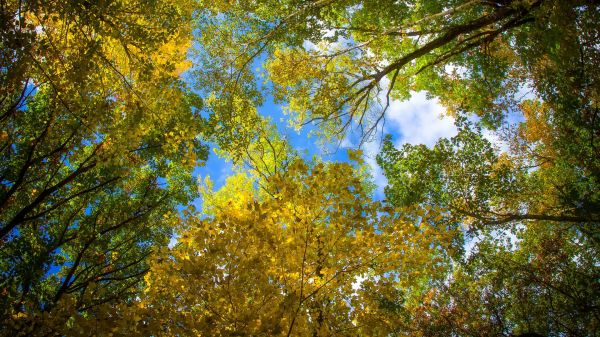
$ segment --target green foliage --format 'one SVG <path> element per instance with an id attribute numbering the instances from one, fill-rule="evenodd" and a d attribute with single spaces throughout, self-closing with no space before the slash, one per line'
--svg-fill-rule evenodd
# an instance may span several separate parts
<path id="1" fill-rule="evenodd" d="M 600 210 L 599 8 L 595 1 L 525 0 L 476 1 L 370 0 L 201 1 L 143 0 L 93 1 L 11 0 L 0 5 L 0 336 L 284 335 L 289 336 L 596 336 L 600 330 L 599 276 Z M 324 142 L 341 139 L 353 127 L 361 133 L 361 144 L 378 133 L 393 100 L 406 100 L 417 90 L 441 102 L 455 119 L 459 134 L 432 145 L 405 144 L 398 150 L 387 136 L 377 160 L 389 182 L 384 203 L 370 200 L 374 187 L 361 149 L 348 151 L 349 164 L 304 160 L 270 120 L 257 112 L 268 94 L 284 107 L 292 127 L 314 126 Z M 216 192 L 208 178 L 198 187 L 191 173 L 208 158 L 206 142 L 213 142 L 216 154 L 235 163 L 235 173 Z M 191 203 L 199 195 L 204 199 L 201 213 Z M 500 149 L 489 135 L 505 145 Z"/>
<path id="2" fill-rule="evenodd" d="M 0 73 L 0 237 L 2 244 L 0 266 L 0 334 L 9 336 L 53 334 L 77 315 L 90 315 L 95 307 L 107 303 L 127 303 L 135 298 L 144 275 L 148 270 L 148 258 L 157 247 L 166 245 L 173 229 L 177 205 L 187 203 L 197 195 L 191 168 L 207 158 L 207 150 L 199 138 L 204 122 L 197 114 L 201 101 L 188 90 L 179 77 L 186 66 L 185 52 L 191 40 L 191 3 L 119 1 L 112 2 L 10 1 L 2 4 L 2 63 Z"/>
<path id="3" fill-rule="evenodd" d="M 506 161 L 504 156 L 498 156 L 489 141 L 483 137 L 481 130 L 463 120 L 458 120 L 458 135 L 449 139 L 440 139 L 431 150 L 424 145 L 416 145 L 406 144 L 399 150 L 395 148 L 390 137 L 385 138 L 382 152 L 378 155 L 377 160 L 389 182 L 385 190 L 387 201 L 396 206 L 427 205 L 448 209 L 457 215 L 458 220 L 464 221 L 468 216 L 481 220 L 499 213 L 501 209 L 505 213 L 510 212 L 510 205 L 503 201 L 519 195 L 523 191 L 524 170 L 511 169 L 510 162 Z"/>
<path id="4" fill-rule="evenodd" d="M 562 332 L 579 336 L 596 336 L 599 322 L 594 307 L 598 305 L 600 299 L 596 290 L 598 270 L 594 265 L 598 259 L 598 247 L 573 226 L 540 221 L 526 226 L 517 225 L 502 233 L 488 234 L 467 262 L 456 269 L 450 282 L 440 290 L 440 295 L 430 312 L 431 319 L 425 324 L 438 327 L 440 335 L 454 334 L 483 336 L 511 332 L 515 334 L 536 333 L 541 335 L 552 336 Z"/>
<path id="5" fill-rule="evenodd" d="M 598 292 L 590 290 L 597 285 L 597 262 L 599 209 L 598 178 L 598 140 L 597 71 L 597 48 L 591 48 L 590 36 L 598 36 L 597 25 L 590 23 L 599 15 L 596 5 L 559 2 L 542 2 L 533 23 L 517 31 L 508 46 L 493 42 L 486 60 L 470 53 L 464 60 L 480 67 L 479 73 L 453 74 L 448 80 L 425 83 L 428 92 L 446 102 L 457 102 L 459 134 L 451 139 L 442 139 L 432 148 L 408 145 L 396 150 L 388 137 L 377 160 L 389 181 L 385 196 L 392 204 L 412 209 L 426 205 L 437 208 L 455 221 L 462 222 L 476 241 L 469 257 L 457 266 L 449 285 L 444 285 L 423 326 L 434 326 L 433 334 L 485 335 L 535 333 L 541 335 L 596 335 Z M 478 124 L 493 128 L 490 132 L 506 145 L 505 150 L 494 149 L 481 130 L 465 122 L 464 116 L 473 111 L 483 118 Z M 519 78 L 531 86 L 533 98 L 515 100 L 511 97 Z M 513 126 L 506 122 L 509 113 L 522 113 L 523 121 Z M 473 77 L 481 73 L 490 90 L 484 90 Z M 489 78 L 491 65 L 500 72 Z M 488 93 L 499 94 L 498 98 L 486 99 Z"/>
<path id="6" fill-rule="evenodd" d="M 530 66 L 542 60 L 536 55 L 526 37 L 535 37 L 538 48 L 548 51 L 555 40 L 545 35 L 548 30 L 553 34 L 563 31 L 583 32 L 593 30 L 594 6 L 585 2 L 566 4 L 560 1 L 508 1 L 492 2 L 470 1 L 465 2 L 449 1 L 426 2 L 419 1 L 318 1 L 313 3 L 261 2 L 251 4 L 213 3 L 196 20 L 202 31 L 199 52 L 203 65 L 197 75 L 204 88 L 229 102 L 240 97 L 259 103 L 262 97 L 253 68 L 264 59 L 265 75 L 273 85 L 272 95 L 285 104 L 297 127 L 311 122 L 320 124 L 321 132 L 328 137 L 343 137 L 343 131 L 357 124 L 366 140 L 373 135 L 390 104 L 390 99 L 407 99 L 412 91 L 424 91 L 439 98 L 451 113 L 477 113 L 488 126 L 498 127 L 502 123 L 506 110 L 517 108 L 519 87 L 540 69 Z M 569 14 L 566 19 L 557 17 L 562 9 Z M 229 107 L 227 118 L 235 111 Z M 228 45 L 215 46 L 226 40 Z"/>

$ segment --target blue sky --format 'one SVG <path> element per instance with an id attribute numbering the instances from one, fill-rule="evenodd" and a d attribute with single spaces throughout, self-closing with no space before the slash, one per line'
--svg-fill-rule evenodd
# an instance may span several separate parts
<path id="1" fill-rule="evenodd" d="M 377 186 L 374 198 L 379 200 L 383 199 L 383 189 L 387 182 L 376 162 L 375 158 L 380 149 L 382 134 L 392 134 L 396 147 L 406 143 L 433 145 L 440 137 L 453 137 L 457 132 L 452 118 L 443 116 L 445 109 L 435 100 L 428 100 L 423 92 L 414 93 L 411 99 L 403 102 L 393 100 L 386 115 L 386 121 L 383 132 L 379 132 L 376 139 L 363 145 L 364 159 L 371 167 L 374 181 Z M 304 128 L 297 132 L 293 129 L 288 127 L 288 119 L 283 113 L 281 106 L 274 103 L 271 97 L 267 97 L 265 104 L 258 109 L 259 113 L 270 118 L 277 126 L 279 131 L 286 135 L 291 145 L 305 154 L 305 158 L 316 156 L 324 160 L 347 161 L 346 149 L 356 147 L 357 144 L 347 137 L 339 144 L 332 144 L 325 150 L 318 145 L 318 139 L 314 136 L 309 136 L 310 128 Z M 233 174 L 233 165 L 212 152 L 205 166 L 197 168 L 195 173 L 202 178 L 210 176 L 215 188 L 221 187 L 229 175 Z"/>
<path id="2" fill-rule="evenodd" d="M 363 145 L 364 160 L 371 168 L 373 179 L 377 187 L 374 198 L 378 200 L 383 199 L 383 189 L 387 182 L 376 162 L 375 157 L 380 151 L 382 135 L 391 134 L 397 147 L 405 143 L 434 145 L 439 138 L 455 136 L 457 132 L 453 118 L 444 116 L 445 108 L 440 105 L 436 99 L 428 100 L 423 92 L 413 93 L 412 99 L 403 102 L 392 100 L 386 115 L 386 119 L 383 130 L 379 130 L 375 139 Z M 331 144 L 325 150 L 319 147 L 317 138 L 309 135 L 311 126 L 306 127 L 298 132 L 288 126 L 288 117 L 283 113 L 282 106 L 274 103 L 272 96 L 265 96 L 265 104 L 257 109 L 261 115 L 269 117 L 277 127 L 280 133 L 286 136 L 290 144 L 301 153 L 305 151 L 305 158 L 309 159 L 316 156 L 323 160 L 342 161 L 347 161 L 346 149 L 356 147 L 358 142 L 353 140 L 353 136 L 349 133 L 341 143 Z M 232 163 L 224 160 L 211 151 L 206 166 L 197 168 L 195 173 L 203 178 L 209 175 L 216 189 L 220 188 L 228 176 L 234 173 Z M 264 81 L 264 70 L 263 65 L 267 57 L 263 54 L 256 58 L 250 66 L 254 71 L 258 81 Z M 329 42 L 318 46 L 306 41 L 303 46 L 308 50 L 333 48 L 348 41 L 340 40 L 333 43 Z M 203 48 L 199 44 L 192 48 Z M 332 33 L 325 31 L 325 35 Z"/>
<path id="3" fill-rule="evenodd" d="M 392 135 L 396 147 L 400 147 L 404 144 L 424 144 L 429 147 L 433 147 L 440 138 L 448 138 L 457 135 L 457 130 L 453 118 L 445 114 L 446 109 L 441 105 L 437 99 L 427 99 L 425 92 L 413 92 L 411 99 L 404 101 L 392 100 L 386 115 L 383 130 L 379 130 L 375 139 L 362 145 L 365 161 L 371 168 L 373 180 L 377 187 L 373 199 L 380 200 L 384 199 L 383 191 L 387 181 L 378 165 L 375 159 L 381 148 L 381 136 L 388 134 Z M 306 160 L 316 156 L 323 160 L 340 161 L 347 161 L 346 149 L 357 147 L 358 142 L 352 134 L 348 134 L 340 143 L 331 144 L 325 149 L 319 146 L 317 137 L 309 135 L 312 126 L 305 127 L 298 132 L 289 126 L 288 117 L 283 112 L 282 106 L 274 103 L 272 97 L 267 95 L 265 99 L 265 104 L 257 109 L 262 116 L 269 117 L 294 148 L 305 155 Z M 234 173 L 232 163 L 228 162 L 211 152 L 208 160 L 205 166 L 197 168 L 195 172 L 201 179 L 209 175 L 216 189 L 220 188 L 228 176 Z M 483 130 L 484 136 L 494 144 L 499 150 L 507 151 L 507 145 L 501 142 L 496 134 L 488 130 Z M 533 97 L 531 87 L 525 84 L 516 97 L 527 98 Z M 522 121 L 523 117 L 517 114 L 509 114 L 508 122 L 512 124 Z M 262 60 L 257 60 L 252 66 L 260 67 Z"/>
<path id="4" fill-rule="evenodd" d="M 411 99 L 404 101 L 392 100 L 385 117 L 385 123 L 375 138 L 362 146 L 365 161 L 370 167 L 376 188 L 373 198 L 377 200 L 384 200 L 384 188 L 387 184 L 387 180 L 376 162 L 376 155 L 381 151 L 381 136 L 388 134 L 392 135 L 395 147 L 400 147 L 404 144 L 424 144 L 431 147 L 441 138 L 448 138 L 457 135 L 457 130 L 453 118 L 445 115 L 446 109 L 440 105 L 437 99 L 427 99 L 425 92 L 413 92 Z M 355 148 L 358 143 L 353 135 L 348 133 L 340 144 L 331 144 L 325 152 L 318 144 L 318 138 L 309 135 L 311 126 L 305 127 L 298 132 L 289 126 L 288 117 L 283 112 L 282 106 L 274 103 L 272 97 L 266 96 L 264 105 L 257 109 L 260 114 L 271 119 L 281 134 L 285 135 L 290 144 L 308 159 L 317 156 L 322 160 L 341 161 L 348 161 L 346 149 Z M 213 183 L 213 188 L 218 189 L 223 185 L 227 177 L 234 173 L 233 164 L 221 158 L 211 151 L 206 165 L 195 170 L 196 178 L 203 179 L 209 176 Z M 484 136 L 501 149 L 503 148 L 496 135 L 484 129 Z M 255 70 L 261 68 L 264 59 L 256 59 L 252 66 Z M 532 90 L 525 84 L 520 94 L 526 98 Z M 471 251 L 477 240 L 470 240 L 466 245 L 467 251 Z M 517 122 L 521 120 L 522 116 L 509 117 L 509 122 Z M 197 199 L 194 203 L 200 210 L 201 200 Z M 173 238 L 172 243 L 177 239 Z"/>

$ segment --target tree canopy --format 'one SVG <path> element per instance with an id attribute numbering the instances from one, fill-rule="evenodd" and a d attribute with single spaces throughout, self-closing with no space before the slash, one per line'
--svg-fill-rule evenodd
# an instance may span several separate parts
<path id="1" fill-rule="evenodd" d="M 600 88 L 600 7 L 595 1 L 525 0 L 428 0 L 203 1 L 199 0 L 25 1 L 6 0 L 0 6 L 0 336 L 597 336 L 600 329 L 600 110 L 598 103 Z M 438 139 L 434 145 L 409 144 L 387 122 L 395 102 L 408 101 L 418 91 L 437 101 L 456 124 L 457 135 Z M 290 141 L 285 127 L 301 131 L 309 128 L 323 144 L 339 145 L 357 136 L 358 148 L 348 148 L 341 161 L 325 160 L 320 152 L 307 154 Z M 199 177 L 200 167 L 210 163 L 209 151 L 234 164 L 231 176 Z M 367 145 L 381 145 L 376 160 L 386 179 L 383 196 L 376 197 L 377 184 L 364 151 Z M 271 99 L 283 109 L 285 119 L 261 112 Z"/>

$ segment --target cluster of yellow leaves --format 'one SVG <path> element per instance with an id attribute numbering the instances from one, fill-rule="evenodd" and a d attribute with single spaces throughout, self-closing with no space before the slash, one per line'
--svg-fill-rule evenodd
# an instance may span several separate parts
<path id="1" fill-rule="evenodd" d="M 89 130 L 110 139 L 111 143 L 103 154 L 107 160 L 123 162 L 127 152 L 137 148 L 140 142 L 159 138 L 164 151 L 169 154 L 181 151 L 180 144 L 190 143 L 199 132 L 197 122 L 183 105 L 184 93 L 181 89 L 180 76 L 192 65 L 187 58 L 187 50 L 191 46 L 192 34 L 191 16 L 194 9 L 194 1 L 161 1 L 149 6 L 145 1 L 124 0 L 108 3 L 74 4 L 48 0 L 41 3 L 39 8 L 32 5 L 32 10 L 23 12 L 24 21 L 37 29 L 35 48 L 31 51 L 32 71 L 29 75 L 37 83 L 47 86 L 62 107 L 81 120 Z M 196 162 L 191 145 L 186 147 L 186 161 L 192 167 Z"/>
<path id="2" fill-rule="evenodd" d="M 433 212 L 424 215 L 421 223 L 414 223 L 400 217 L 391 209 L 384 210 L 378 202 L 369 202 L 351 166 L 347 164 L 316 164 L 312 168 L 299 160 L 291 163 L 285 175 L 276 174 L 269 182 L 270 195 L 259 193 L 253 189 L 248 177 L 240 174 L 231 177 L 221 191 L 211 192 L 211 183 L 207 182 L 203 194 L 212 216 L 204 219 L 188 215 L 181 227 L 177 243 L 173 249 L 159 252 L 146 278 L 146 287 L 139 300 L 130 309 L 141 319 L 133 321 L 139 334 L 168 335 L 289 335 L 298 336 L 343 334 L 388 335 L 393 329 L 397 314 L 382 307 L 380 297 L 399 293 L 403 290 L 423 288 L 430 276 L 444 268 L 437 252 L 449 249 L 455 232 L 429 224 L 435 221 Z M 424 290 L 415 294 L 410 306 L 417 307 L 422 305 L 418 299 L 429 294 Z M 399 307 L 405 299 L 389 297 Z M 378 323 L 381 319 L 388 320 L 389 326 Z"/>
<path id="3" fill-rule="evenodd" d="M 265 66 L 271 81 L 275 84 L 274 97 L 279 100 L 286 100 L 286 112 L 293 117 L 292 123 L 294 127 L 299 128 L 309 121 L 329 120 L 341 113 L 345 106 L 344 99 L 347 95 L 348 79 L 347 74 L 356 69 L 357 65 L 348 55 L 342 55 L 333 59 L 329 59 L 317 53 L 296 48 L 276 49 L 272 57 Z M 330 135 L 336 126 L 330 125 L 331 130 L 324 130 L 324 135 Z M 340 121 L 330 121 L 336 123 Z"/>
<path id="4" fill-rule="evenodd" d="M 226 178 L 225 185 L 218 191 L 213 191 L 213 183 L 210 177 L 206 177 L 199 186 L 203 201 L 202 214 L 211 215 L 229 210 L 233 210 L 240 212 L 246 209 L 246 204 L 252 200 L 253 192 L 253 182 L 248 175 L 243 172 L 238 172 Z"/>
<path id="5" fill-rule="evenodd" d="M 548 104 L 538 101 L 527 100 L 521 103 L 520 107 L 526 120 L 520 127 L 520 136 L 530 143 L 544 146 L 540 149 L 544 150 L 542 154 L 546 156 L 553 157 L 556 155 L 552 150 L 551 145 L 556 132 L 552 128 L 550 120 L 552 113 Z"/>

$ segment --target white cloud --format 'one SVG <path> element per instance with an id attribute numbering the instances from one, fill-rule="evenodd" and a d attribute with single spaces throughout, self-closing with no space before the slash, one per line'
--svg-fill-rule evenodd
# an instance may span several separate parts
<path id="1" fill-rule="evenodd" d="M 496 150 L 500 152 L 504 152 L 508 153 L 510 150 L 510 144 L 506 141 L 504 141 L 496 131 L 491 130 L 487 129 L 483 129 L 482 132 L 483 137 L 489 141 Z"/>
<path id="2" fill-rule="evenodd" d="M 521 83 L 515 96 L 519 101 L 526 100 L 540 99 L 537 97 L 534 85 L 532 81 L 528 80 Z"/>
<path id="3" fill-rule="evenodd" d="M 393 135 L 396 140 L 396 146 L 400 146 L 407 143 L 414 144 L 424 144 L 431 147 L 442 137 L 451 137 L 457 135 L 457 130 L 454 124 L 454 118 L 444 115 L 445 108 L 439 104 L 438 99 L 427 99 L 425 92 L 417 92 L 412 94 L 411 99 L 401 102 L 395 100 L 391 102 L 389 110 L 386 117 L 386 127 L 385 132 Z"/>
<path id="4" fill-rule="evenodd" d="M 451 137 L 457 135 L 457 130 L 454 124 L 454 119 L 444 115 L 445 108 L 438 103 L 437 99 L 427 99 L 424 92 L 414 92 L 410 100 L 404 101 L 392 100 L 386 115 L 386 122 L 383 134 L 391 134 L 396 141 L 394 146 L 399 147 L 406 143 L 417 144 L 424 144 L 431 147 L 442 137 Z M 379 132 L 378 137 L 363 144 L 365 162 L 371 167 L 371 171 L 376 188 L 375 199 L 384 199 L 384 188 L 388 182 L 381 169 L 376 162 L 376 157 L 381 149 L 381 140 Z M 343 147 L 352 146 L 351 137 L 346 136 L 341 143 Z"/>
<path id="5" fill-rule="evenodd" d="M 310 51 L 317 51 L 319 50 L 315 44 L 308 40 L 304 40 L 302 45 L 305 50 Z"/>
<path id="6" fill-rule="evenodd" d="M 170 240 L 168 244 L 168 248 L 171 249 L 177 244 L 179 236 L 178 234 L 174 234 L 170 239 Z"/>
<path id="7" fill-rule="evenodd" d="M 444 71 L 449 75 L 453 75 L 459 78 L 463 78 L 467 75 L 468 71 L 468 69 L 467 68 L 462 66 L 449 63 L 444 66 Z"/>

